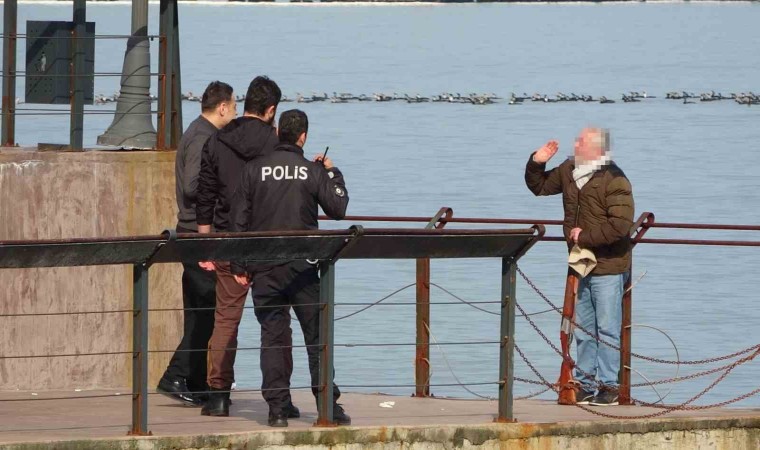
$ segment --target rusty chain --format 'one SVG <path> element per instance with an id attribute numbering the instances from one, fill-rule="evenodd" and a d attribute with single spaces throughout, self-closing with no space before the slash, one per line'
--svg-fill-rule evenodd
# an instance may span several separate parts
<path id="1" fill-rule="evenodd" d="M 760 349 L 760 343 L 728 355 L 699 360 L 685 361 L 674 361 L 642 355 L 634 352 L 630 352 L 631 355 L 637 358 L 655 363 L 676 365 L 680 364 L 685 365 L 702 365 L 731 359 Z M 529 279 L 518 266 L 517 271 L 530 287 L 549 305 L 555 310 L 561 313 L 561 309 L 548 299 L 546 295 Z M 577 328 L 590 337 L 594 338 L 596 341 L 616 350 L 621 351 L 620 347 L 615 345 L 600 338 L 575 322 L 572 318 L 570 322 Z"/>
<path id="2" fill-rule="evenodd" d="M 631 384 L 631 387 L 644 387 L 674 383 L 695 379 L 725 370 L 731 366 L 731 364 L 726 364 L 718 367 L 700 372 L 693 373 L 693 374 L 676 377 L 668 378 L 663 379 L 652 382 L 641 383 Z"/>
<path id="3" fill-rule="evenodd" d="M 760 392 L 760 389 L 754 390 L 737 397 L 718 403 L 706 405 L 691 406 L 690 404 L 697 400 L 711 390 L 727 377 L 735 368 L 744 363 L 752 360 L 760 354 L 760 347 L 753 354 L 747 357 L 737 360 L 728 367 L 725 372 L 699 393 L 681 404 L 673 406 L 656 405 L 648 402 L 640 402 L 642 406 L 652 407 L 662 409 L 658 412 L 641 416 L 632 416 L 608 414 L 580 405 L 574 405 L 577 407 L 592 414 L 607 418 L 620 419 L 628 419 L 632 418 L 637 419 L 653 418 L 665 415 L 675 411 L 686 411 L 703 410 L 720 407 L 746 399 Z"/>
<path id="4" fill-rule="evenodd" d="M 665 415 L 675 411 L 685 411 L 702 410 L 720 407 L 740 401 L 750 397 L 760 392 L 760 388 L 754 390 L 737 397 L 718 403 L 707 405 L 691 406 L 690 404 L 702 397 L 722 381 L 738 366 L 754 359 L 760 354 L 760 347 L 752 355 L 739 359 L 728 366 L 724 373 L 699 393 L 681 404 L 673 406 L 666 406 L 636 401 L 642 405 L 662 409 L 658 412 L 644 415 L 633 416 L 627 415 L 618 415 L 605 413 L 580 405 L 573 405 L 578 408 L 595 415 L 602 417 L 616 419 L 642 419 L 653 418 Z M 515 349 L 526 364 L 541 381 L 549 388 L 557 392 L 556 385 L 548 382 L 528 359 L 519 347 L 515 345 Z"/>
<path id="5" fill-rule="evenodd" d="M 571 363 L 573 367 L 589 379 L 594 379 L 596 377 L 586 372 L 577 366 L 573 360 L 569 356 L 565 357 L 561 351 L 556 346 L 542 331 L 529 316 L 527 316 L 523 308 L 518 304 L 520 303 L 515 302 L 515 307 L 519 310 L 521 314 L 532 327 L 543 339 L 563 360 L 567 359 Z M 601 382 L 596 381 L 597 386 L 601 386 Z"/>

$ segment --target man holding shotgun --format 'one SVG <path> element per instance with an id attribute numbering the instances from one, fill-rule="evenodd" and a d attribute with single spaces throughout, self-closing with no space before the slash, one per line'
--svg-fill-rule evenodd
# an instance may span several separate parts
<path id="1" fill-rule="evenodd" d="M 525 179 L 528 187 L 536 196 L 563 194 L 564 217 L 563 231 L 571 253 L 571 261 L 578 261 L 578 255 L 593 263 L 584 270 L 572 265 L 578 272 L 572 271 L 569 275 L 564 317 L 571 320 L 574 306 L 575 323 L 595 336 L 591 336 L 576 328 L 573 335 L 577 343 L 576 378 L 581 385 L 575 403 L 605 406 L 618 404 L 618 377 L 620 358 L 618 350 L 599 342 L 600 339 L 619 347 L 622 323 L 622 300 L 625 285 L 630 273 L 632 250 L 630 235 L 634 214 L 634 202 L 631 185 L 622 170 L 611 159 L 609 131 L 598 128 L 585 128 L 576 139 L 573 156 L 551 170 L 546 171 L 546 163 L 558 152 L 558 143 L 552 140 L 532 154 L 526 166 Z M 559 403 L 567 386 L 562 385 Z M 577 300 L 573 306 L 573 300 L 577 288 Z M 563 333 L 570 335 L 563 325 Z"/>

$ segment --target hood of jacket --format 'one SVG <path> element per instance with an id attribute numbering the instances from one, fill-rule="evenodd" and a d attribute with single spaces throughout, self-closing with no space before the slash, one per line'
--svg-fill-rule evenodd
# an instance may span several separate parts
<path id="1" fill-rule="evenodd" d="M 252 117 L 245 116 L 234 119 L 226 126 L 217 132 L 217 139 L 232 150 L 242 158 L 247 161 L 263 154 L 264 150 L 268 148 L 273 148 L 278 142 L 278 140 L 275 128 L 258 118 Z"/>

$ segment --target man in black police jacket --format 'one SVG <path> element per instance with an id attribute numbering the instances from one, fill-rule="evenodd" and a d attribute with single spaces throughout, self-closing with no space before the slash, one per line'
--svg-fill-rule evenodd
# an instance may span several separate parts
<path id="1" fill-rule="evenodd" d="M 307 138 L 308 118 L 301 110 L 290 110 L 281 114 L 278 131 L 280 143 L 271 154 L 250 161 L 246 166 L 233 205 L 231 224 L 231 231 L 281 231 L 318 229 L 318 205 L 331 218 L 340 219 L 344 218 L 349 199 L 341 172 L 333 166 L 330 159 L 319 154 L 312 162 L 306 159 L 302 148 Z M 287 408 L 291 401 L 289 388 L 290 382 L 286 350 L 280 347 L 291 345 L 289 306 L 293 307 L 302 329 L 307 349 L 312 389 L 315 397 L 318 393 L 319 377 L 319 299 L 319 280 L 317 267 L 304 260 L 274 265 L 251 264 L 244 267 L 234 263 L 232 269 L 238 282 L 245 285 L 251 282 L 256 316 L 261 326 L 261 345 L 262 393 L 269 406 L 269 425 L 275 427 L 287 427 Z M 350 418 L 336 402 L 334 409 L 334 420 L 341 425 L 350 425 Z M 334 398 L 337 402 L 340 393 L 338 387 L 333 385 Z"/>

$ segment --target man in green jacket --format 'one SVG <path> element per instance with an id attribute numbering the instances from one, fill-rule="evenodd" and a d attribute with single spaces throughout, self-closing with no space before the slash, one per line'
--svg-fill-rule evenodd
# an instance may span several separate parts
<path id="1" fill-rule="evenodd" d="M 619 351 L 600 342 L 600 339 L 619 347 L 622 322 L 622 299 L 625 284 L 630 275 L 632 245 L 630 241 L 630 231 L 633 224 L 634 206 L 631 184 L 622 171 L 611 159 L 609 132 L 603 129 L 587 128 L 582 131 L 575 142 L 574 156 L 547 172 L 545 163 L 557 153 L 558 143 L 552 140 L 532 154 L 526 166 L 525 179 L 528 187 L 536 196 L 563 194 L 564 215 L 563 230 L 569 249 L 576 245 L 593 253 L 597 262 L 593 270 L 579 280 L 575 312 L 576 323 L 596 336 L 592 337 L 577 328 L 574 333 L 577 345 L 576 378 L 582 385 L 576 403 L 605 406 L 618 404 L 618 375 L 620 363 Z"/>

